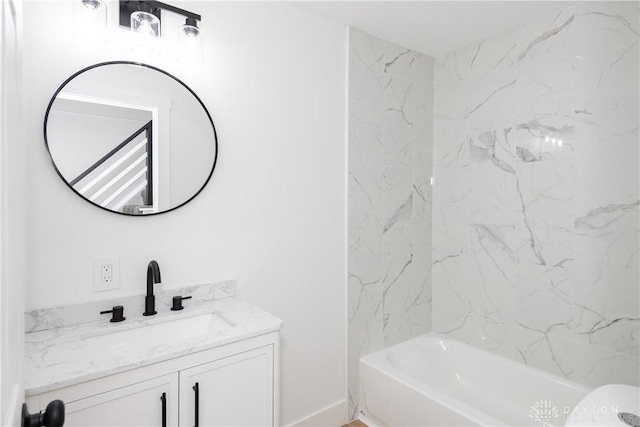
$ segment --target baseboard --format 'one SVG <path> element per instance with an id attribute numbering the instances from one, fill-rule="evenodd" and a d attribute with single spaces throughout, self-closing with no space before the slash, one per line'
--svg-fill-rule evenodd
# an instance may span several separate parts
<path id="1" fill-rule="evenodd" d="M 345 424 L 346 422 L 347 401 L 344 399 L 326 407 L 289 425 L 289 427 L 339 427 Z"/>
<path id="2" fill-rule="evenodd" d="M 370 418 L 367 417 L 361 413 L 357 419 L 361 421 L 369 427 L 377 427 L 379 426 L 379 422 L 375 422 Z"/>

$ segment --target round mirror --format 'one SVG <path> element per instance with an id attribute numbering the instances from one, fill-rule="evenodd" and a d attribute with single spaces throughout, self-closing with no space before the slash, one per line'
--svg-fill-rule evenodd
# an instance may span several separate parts
<path id="1" fill-rule="evenodd" d="M 167 212 L 183 205 L 195 197 L 205 187 L 213 172 L 217 157 L 217 141 L 215 129 L 211 116 L 198 96 L 181 81 L 163 70 L 148 65 L 122 61 L 117 61 L 93 65 L 74 74 L 57 89 L 47 109 L 44 126 L 45 143 L 57 173 L 73 191 L 94 205 L 113 212 L 129 215 L 146 215 Z"/>

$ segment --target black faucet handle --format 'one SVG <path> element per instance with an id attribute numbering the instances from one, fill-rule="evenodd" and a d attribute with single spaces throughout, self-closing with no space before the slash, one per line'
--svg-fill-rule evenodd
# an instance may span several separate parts
<path id="1" fill-rule="evenodd" d="M 189 299 L 193 298 L 190 296 L 184 297 L 180 296 L 174 296 L 172 300 L 172 306 L 171 310 L 174 311 L 178 311 L 183 309 L 182 300 Z"/>
<path id="2" fill-rule="evenodd" d="M 114 306 L 111 310 L 105 311 L 101 311 L 100 314 L 103 314 L 112 313 L 112 317 L 109 322 L 120 322 L 126 320 L 126 319 L 123 314 L 124 314 L 124 307 L 120 305 L 118 306 Z"/>

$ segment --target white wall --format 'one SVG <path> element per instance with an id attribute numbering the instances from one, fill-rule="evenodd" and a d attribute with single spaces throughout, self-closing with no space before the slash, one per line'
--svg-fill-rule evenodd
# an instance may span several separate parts
<path id="1" fill-rule="evenodd" d="M 175 212 L 145 218 L 125 217 L 100 210 L 75 196 L 55 174 L 43 145 L 42 126 L 45 109 L 54 90 L 72 73 L 91 64 L 108 60 L 135 59 L 128 48 L 129 34 L 119 31 L 106 46 L 81 47 L 73 41 L 71 29 L 71 8 L 68 2 L 27 2 L 24 12 L 39 29 L 25 34 L 24 49 L 25 148 L 29 156 L 28 221 L 27 309 L 144 292 L 147 261 L 155 258 L 160 264 L 164 286 L 191 284 L 231 278 L 237 280 L 240 296 L 283 318 L 281 372 L 281 423 L 289 424 L 345 398 L 345 340 L 346 216 L 345 67 L 346 56 L 345 29 L 283 3 L 180 2 L 180 6 L 203 14 L 201 27 L 206 35 L 204 61 L 201 70 L 190 71 L 163 57 L 150 62 L 179 77 L 199 95 L 212 114 L 219 135 L 219 160 L 211 182 L 195 200 Z M 91 257 L 118 254 L 121 260 L 121 290 L 99 294 L 92 293 Z M 110 20 L 115 19 L 116 8 L 110 3 Z"/>
<path id="2" fill-rule="evenodd" d="M 24 296 L 25 246 L 24 241 L 25 227 L 24 214 L 25 200 L 21 195 L 24 188 L 26 173 L 20 166 L 24 163 L 24 152 L 20 149 L 21 135 L 21 103 L 19 87 L 20 79 L 20 53 L 22 25 L 22 1 L 1 1 L 0 6 L 0 209 L 0 355 L 0 425 L 5 426 L 19 425 L 20 410 L 24 394 L 22 385 L 24 350 L 24 316 L 22 312 Z"/>

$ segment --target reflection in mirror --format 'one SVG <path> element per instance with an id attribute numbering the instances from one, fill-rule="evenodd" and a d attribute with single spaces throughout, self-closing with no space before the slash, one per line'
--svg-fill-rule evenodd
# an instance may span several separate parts
<path id="1" fill-rule="evenodd" d="M 217 155 L 217 143 L 214 125 L 208 112 L 198 97 L 183 83 L 162 70 L 147 65 L 124 62 L 111 62 L 92 66 L 73 75 L 56 91 L 49 105 L 45 119 L 45 142 L 58 174 L 77 194 L 99 207 L 115 212 L 132 215 L 144 215 L 165 212 L 181 206 L 197 195 L 208 182 L 215 166 Z"/>

